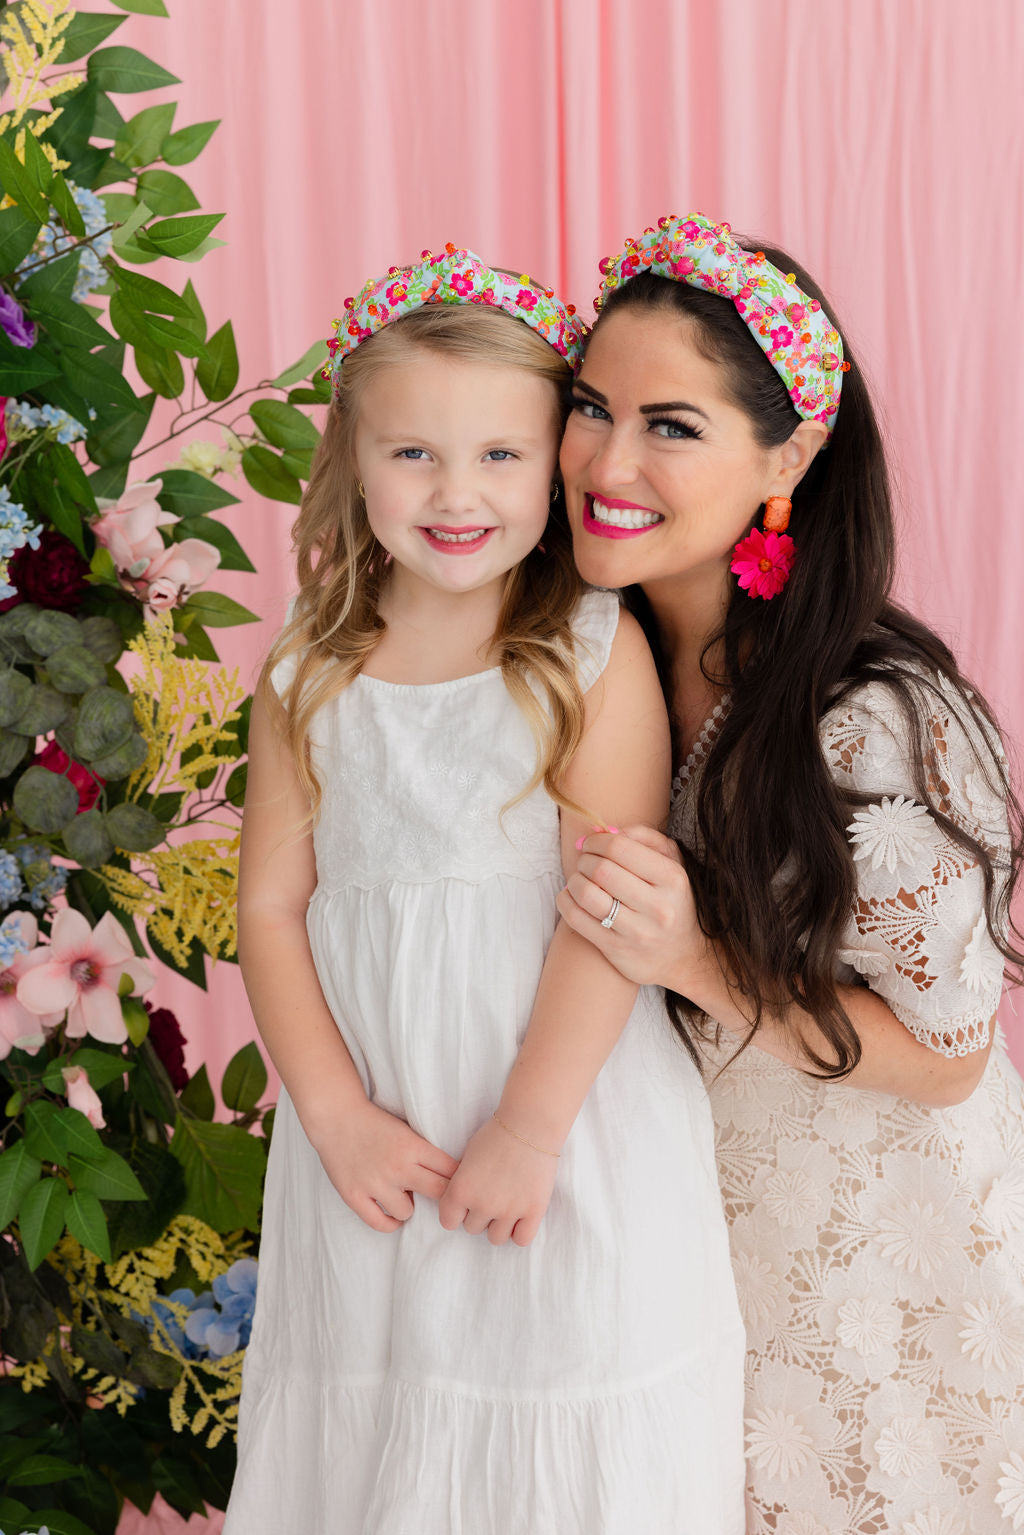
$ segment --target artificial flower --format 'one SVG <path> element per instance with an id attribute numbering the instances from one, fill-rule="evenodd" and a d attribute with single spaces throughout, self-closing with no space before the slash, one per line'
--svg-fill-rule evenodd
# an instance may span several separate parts
<path id="1" fill-rule="evenodd" d="M 98 542 L 108 549 L 118 571 L 134 579 L 142 575 L 151 561 L 164 553 L 165 545 L 157 529 L 161 526 L 175 523 L 178 519 L 160 507 L 157 497 L 162 488 L 162 479 L 130 484 L 117 501 L 101 500 L 97 502 L 102 514 L 92 525 L 92 531 Z"/>
<path id="2" fill-rule="evenodd" d="M 0 397 L 0 461 L 5 455 L 7 450 L 8 442 L 6 423 L 6 409 L 8 402 L 8 397 Z"/>
<path id="3" fill-rule="evenodd" d="M 855 813 L 853 821 L 846 829 L 851 843 L 856 844 L 853 855 L 854 861 L 871 858 L 871 869 L 877 870 L 883 865 L 892 873 L 902 864 L 911 863 L 923 853 L 930 864 L 935 842 L 935 826 L 928 809 L 899 794 L 893 800 L 884 795 L 880 802 Z"/>
<path id="4" fill-rule="evenodd" d="M 62 534 L 52 529 L 46 529 L 37 538 L 34 545 L 20 548 L 10 558 L 8 572 L 10 583 L 17 591 L 0 604 L 0 611 L 5 611 L 23 601 L 33 602 L 40 606 L 67 612 L 76 612 L 89 588 L 85 578 L 89 570 L 88 563 Z"/>
<path id="5" fill-rule="evenodd" d="M 111 913 L 105 913 L 93 930 L 80 912 L 67 908 L 58 912 L 54 918 L 47 961 L 28 972 L 18 983 L 17 1000 L 31 1012 L 41 1015 L 68 1009 L 67 1035 L 74 1038 L 88 1034 L 107 1043 L 122 1044 L 127 1038 L 118 992 L 121 977 L 127 973 L 137 991 L 144 992 L 156 983 L 150 965 L 135 956 L 123 928 Z"/>
<path id="6" fill-rule="evenodd" d="M 91 1085 L 86 1068 L 73 1065 L 61 1068 L 69 1106 L 85 1114 L 92 1126 L 97 1129 L 104 1128 L 106 1123 L 103 1114 L 101 1100 Z"/>
<path id="7" fill-rule="evenodd" d="M 149 562 L 142 574 L 132 579 L 131 584 L 147 606 L 148 616 L 182 604 L 194 590 L 205 582 L 220 563 L 220 551 L 213 545 L 202 539 L 188 538 L 162 549 L 160 554 Z"/>
<path id="8" fill-rule="evenodd" d="M 21 952 L 15 953 L 0 972 L 0 1059 L 5 1058 L 13 1047 L 35 1054 L 44 1042 L 47 1031 L 57 1027 L 64 1013 L 56 1012 L 38 1015 L 26 1009 L 16 995 L 19 981 L 31 970 L 49 959 L 49 950 L 44 946 L 37 947 L 38 927 L 35 919 L 30 913 L 20 912 L 11 915 L 19 922 Z"/>
<path id="9" fill-rule="evenodd" d="M 83 765 L 71 759 L 56 741 L 51 741 L 35 759 L 35 764 L 57 774 L 66 776 L 78 792 L 79 803 L 78 814 L 89 810 L 95 805 L 105 781 L 92 773 Z"/>
<path id="10" fill-rule="evenodd" d="M 150 1022 L 148 1038 L 156 1054 L 166 1070 L 175 1091 L 180 1093 L 188 1083 L 190 1077 L 185 1065 L 185 1038 L 174 1013 L 166 1008 L 152 1008 L 149 1003 L 144 1003 Z"/>
<path id="11" fill-rule="evenodd" d="M 739 585 L 751 596 L 769 600 L 780 593 L 789 578 L 796 554 L 795 544 L 789 535 L 772 532 L 764 533 L 755 528 L 735 546 L 734 555 L 730 570 L 739 577 Z"/>
<path id="12" fill-rule="evenodd" d="M 27 320 L 21 307 L 14 298 L 5 291 L 0 288 L 0 325 L 11 344 L 23 348 L 30 348 L 35 344 L 36 330 L 34 323 Z"/>

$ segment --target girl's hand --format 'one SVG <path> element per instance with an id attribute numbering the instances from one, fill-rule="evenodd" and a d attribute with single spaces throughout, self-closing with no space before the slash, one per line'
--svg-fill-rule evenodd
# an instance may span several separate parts
<path id="1" fill-rule="evenodd" d="M 474 1134 L 439 1204 L 440 1223 L 450 1231 L 462 1226 L 473 1235 L 486 1231 L 491 1244 L 502 1245 L 511 1240 L 519 1246 L 527 1246 L 534 1239 L 550 1201 L 558 1165 L 556 1157 L 522 1143 L 492 1117 Z"/>
<path id="2" fill-rule="evenodd" d="M 619 972 L 636 983 L 661 985 L 686 994 L 685 978 L 707 961 L 708 946 L 698 922 L 692 891 L 675 842 L 649 827 L 635 826 L 617 833 L 594 833 L 585 839 L 577 868 L 556 900 L 559 912 L 568 926 L 594 944 Z M 620 904 L 611 929 L 601 926 L 617 898 Z"/>
<path id="3" fill-rule="evenodd" d="M 456 1160 L 417 1134 L 406 1122 L 365 1099 L 345 1112 L 314 1143 L 327 1176 L 347 1205 L 370 1227 L 381 1232 L 393 1232 L 414 1213 L 413 1193 L 439 1201 L 458 1165 Z"/>

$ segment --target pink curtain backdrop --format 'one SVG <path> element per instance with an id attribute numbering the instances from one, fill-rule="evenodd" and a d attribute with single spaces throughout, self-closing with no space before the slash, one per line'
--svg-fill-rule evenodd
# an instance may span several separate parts
<path id="1" fill-rule="evenodd" d="M 902 594 L 950 640 L 1018 743 L 1024 709 L 1020 616 L 1024 539 L 1022 284 L 1024 8 L 1015 0 L 965 7 L 957 0 L 860 0 L 856 6 L 810 0 L 492 0 L 397 0 L 384 7 L 375 0 L 169 0 L 170 21 L 130 16 L 113 41 L 139 47 L 182 77 L 177 124 L 222 117 L 212 148 L 187 172 L 208 211 L 227 210 L 218 233 L 229 243 L 189 270 L 213 324 L 234 319 L 244 380 L 270 377 L 303 353 L 367 275 L 452 239 L 553 282 L 589 313 L 599 258 L 663 213 L 700 210 L 791 248 L 822 281 L 874 386 L 897 471 L 903 535 Z M 290 585 L 288 507 L 262 502 L 239 483 L 242 504 L 230 519 L 260 572 L 219 583 L 265 618 L 260 627 L 221 632 L 223 656 L 252 679 L 281 616 Z M 190 1038 L 189 1065 L 208 1061 L 213 1079 L 254 1029 L 235 966 L 217 966 L 206 998 L 186 983 L 162 978 L 155 1000 L 176 1009 Z M 1004 1003 L 1003 1016 L 1024 1064 L 1024 1024 Z M 148 461 L 154 474 L 172 460 L 161 448 Z M 159 97 L 122 99 L 126 114 Z"/>

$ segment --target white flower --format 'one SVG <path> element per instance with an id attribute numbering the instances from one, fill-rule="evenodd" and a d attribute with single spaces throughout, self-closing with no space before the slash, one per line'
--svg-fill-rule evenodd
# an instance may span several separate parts
<path id="1" fill-rule="evenodd" d="M 971 937 L 966 946 L 961 960 L 959 974 L 960 981 L 969 991 L 980 994 L 993 990 L 1002 984 L 1004 959 L 991 940 L 986 917 L 983 913 L 975 925 Z"/>
<path id="2" fill-rule="evenodd" d="M 997 1480 L 998 1491 L 995 1500 L 1002 1510 L 1003 1521 L 1012 1520 L 1011 1528 L 1015 1531 L 1024 1529 L 1024 1455 L 1017 1451 L 1013 1451 L 1007 1460 L 1000 1463 L 999 1467 L 1000 1475 Z"/>
<path id="3" fill-rule="evenodd" d="M 799 1169 L 794 1171 L 776 1171 L 766 1180 L 763 1197 L 764 1208 L 769 1215 L 785 1226 L 795 1226 L 819 1213 L 823 1205 L 822 1191 L 815 1186 L 805 1172 Z"/>
<path id="4" fill-rule="evenodd" d="M 855 813 L 853 822 L 847 828 L 850 841 L 858 845 L 853 855 L 855 861 L 871 857 L 871 868 L 877 871 L 883 864 L 892 873 L 902 863 L 911 863 L 924 852 L 932 849 L 935 839 L 935 828 L 928 810 L 901 795 L 892 800 L 884 795 L 880 803 Z"/>
<path id="5" fill-rule="evenodd" d="M 978 767 L 965 774 L 964 785 L 966 796 L 979 828 L 986 831 L 1000 833 L 1005 837 L 1006 825 L 1006 813 L 1003 799 L 992 787 L 985 772 Z"/>
<path id="6" fill-rule="evenodd" d="M 750 1184 L 750 1194 L 769 1220 L 780 1228 L 782 1237 L 791 1252 L 801 1248 L 816 1249 L 820 1226 L 828 1210 L 832 1191 L 839 1176 L 839 1161 L 822 1141 L 806 1140 L 784 1140 L 774 1148 L 774 1166 L 768 1164 L 758 1168 Z"/>
<path id="7" fill-rule="evenodd" d="M 841 962 L 850 966 L 860 974 L 873 977 L 886 973 L 892 966 L 892 957 L 878 936 L 865 936 L 861 943 L 840 949 L 837 953 L 837 957 Z"/>
<path id="8" fill-rule="evenodd" d="M 893 1308 L 869 1295 L 848 1300 L 838 1307 L 836 1334 L 841 1344 L 865 1358 L 894 1343 L 899 1331 L 898 1319 Z"/>
<path id="9" fill-rule="evenodd" d="M 1003 1374 L 1007 1377 L 1006 1385 L 1012 1391 L 1014 1382 L 1024 1379 L 1024 1320 L 1017 1299 L 1004 1291 L 963 1302 L 958 1334 L 963 1352 L 972 1360 L 981 1364 L 984 1369 Z M 985 1386 L 998 1389 L 999 1382 L 993 1381 Z"/>
<path id="10" fill-rule="evenodd" d="M 892 1528 L 899 1529 L 901 1522 L 945 1499 L 929 1496 L 948 1488 L 948 1449 L 943 1421 L 930 1413 L 928 1388 L 908 1385 L 903 1379 L 884 1382 L 864 1400 L 860 1455 L 866 1470 L 866 1485 L 870 1491 L 886 1495 L 893 1504 L 888 1510 Z"/>
<path id="11" fill-rule="evenodd" d="M 983 1205 L 985 1216 L 995 1232 L 1004 1238 L 1015 1232 L 1024 1231 L 1024 1167 L 1012 1166 L 1005 1173 L 995 1178 Z"/>
<path id="12" fill-rule="evenodd" d="M 809 1431 L 796 1415 L 777 1408 L 765 1408 L 747 1420 L 747 1453 L 756 1468 L 781 1482 L 787 1482 L 806 1467 L 814 1457 L 814 1443 Z"/>
<path id="13" fill-rule="evenodd" d="M 914 1479 L 928 1463 L 932 1453 L 931 1437 L 926 1426 L 921 1420 L 898 1416 L 880 1432 L 875 1442 L 875 1449 L 880 1469 L 889 1476 Z"/>
<path id="14" fill-rule="evenodd" d="M 967 1261 L 966 1252 L 973 1239 L 970 1201 L 960 1190 L 947 1162 L 930 1161 L 916 1152 L 885 1153 L 880 1160 L 879 1179 L 856 1195 L 856 1207 L 874 1249 L 891 1265 L 902 1297 L 914 1304 L 931 1304 L 941 1292 L 946 1297 L 957 1293 Z"/>
<path id="15" fill-rule="evenodd" d="M 781 1514 L 775 1526 L 776 1535 L 832 1535 L 831 1531 L 812 1512 L 796 1512 Z"/>
<path id="16" fill-rule="evenodd" d="M 216 443 L 206 440 L 192 442 L 183 447 L 176 466 L 212 479 L 222 467 L 222 450 Z"/>
<path id="17" fill-rule="evenodd" d="M 829 1391 L 809 1370 L 796 1369 L 778 1360 L 756 1367 L 747 1397 L 746 1440 L 748 1457 L 757 1474 L 758 1496 L 769 1503 L 776 1501 L 783 1506 L 812 1509 L 827 1492 L 828 1484 L 825 1469 L 839 1442 L 840 1425 L 828 1401 L 822 1399 Z"/>
<path id="18" fill-rule="evenodd" d="M 912 1519 L 901 1524 L 899 1535 L 967 1535 L 967 1529 L 958 1513 L 952 1510 L 943 1510 L 933 1507 L 916 1512 Z"/>

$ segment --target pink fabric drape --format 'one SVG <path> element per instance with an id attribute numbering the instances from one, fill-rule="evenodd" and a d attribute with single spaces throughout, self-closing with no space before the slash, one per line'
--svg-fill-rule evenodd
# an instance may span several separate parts
<path id="1" fill-rule="evenodd" d="M 218 233 L 230 242 L 190 271 L 213 323 L 233 317 L 245 379 L 268 377 L 302 353 L 366 276 L 451 238 L 554 282 L 589 314 L 599 258 L 664 212 L 698 209 L 791 248 L 823 283 L 874 386 L 896 467 L 903 536 L 901 589 L 907 601 L 953 641 L 967 669 L 999 709 L 1013 746 L 1024 711 L 1019 590 L 1024 558 L 1024 471 L 1019 450 L 1024 374 L 1021 321 L 1024 127 L 1017 103 L 1024 60 L 1024 12 L 1016 0 L 965 8 L 954 0 L 864 0 L 854 7 L 811 0 L 534 0 L 436 1 L 310 0 L 286 8 L 267 0 L 171 0 L 169 22 L 131 15 L 114 40 L 139 47 L 182 76 L 178 125 L 220 115 L 224 125 L 189 175 L 208 210 L 228 212 Z M 261 573 L 222 579 L 222 587 L 266 616 L 262 628 L 220 632 L 223 655 L 251 676 L 281 616 L 289 584 L 289 507 L 261 502 L 243 487 L 233 523 Z M 190 1063 L 208 1059 L 213 1077 L 253 1028 L 235 967 L 220 965 L 205 999 L 186 983 L 162 979 L 156 999 L 177 1009 L 190 1039 Z M 1003 1011 L 1024 1061 L 1024 1028 Z M 153 473 L 169 461 L 161 448 L 148 460 Z"/>

